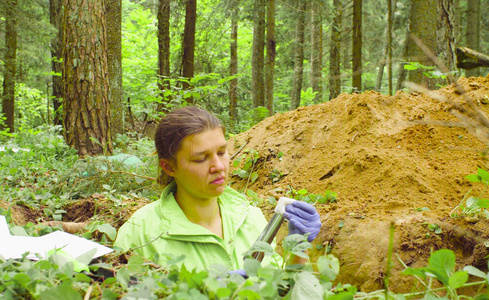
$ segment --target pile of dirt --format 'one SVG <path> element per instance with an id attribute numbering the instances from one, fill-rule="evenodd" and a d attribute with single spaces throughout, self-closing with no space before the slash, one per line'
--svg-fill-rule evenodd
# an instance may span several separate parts
<path id="1" fill-rule="evenodd" d="M 323 227 L 316 243 L 331 246 L 331 252 L 342 262 L 338 282 L 350 283 L 367 292 L 381 288 L 386 266 L 390 223 L 395 224 L 394 253 L 400 257 L 393 256 L 395 264 L 390 282 L 391 290 L 398 292 L 410 292 L 415 283 L 413 278 L 400 275 L 405 265 L 413 267 L 426 266 L 430 251 L 445 248 L 455 250 L 458 266 L 471 265 L 481 268 L 488 266 L 484 257 L 489 253 L 484 244 L 489 235 L 488 222 L 483 218 L 454 218 L 449 215 L 461 202 L 466 193 L 481 191 L 483 186 L 468 181 L 465 176 L 476 173 L 478 168 L 488 169 L 483 151 L 487 146 L 484 138 L 488 129 L 483 127 L 469 131 L 453 113 L 453 105 L 467 108 L 467 99 L 473 102 L 476 108 L 485 114 L 489 114 L 489 79 L 481 77 L 458 80 L 466 92 L 461 94 L 452 84 L 437 93 L 450 102 L 436 100 L 423 94 L 398 92 L 393 97 L 374 92 L 365 92 L 361 94 L 343 94 L 329 102 L 269 117 L 249 130 L 231 139 L 230 153 L 238 158 L 251 148 L 259 152 L 259 159 L 255 169 L 260 177 L 253 183 L 234 176 L 232 186 L 238 190 L 251 189 L 265 199 L 270 196 L 277 198 L 287 193 L 290 188 L 295 190 L 304 189 L 313 194 L 323 193 L 327 190 L 337 193 L 338 199 L 336 203 L 316 205 L 322 219 Z M 324 254 L 326 247 L 312 253 L 314 259 Z M 280 180 L 274 182 L 272 176 L 280 173 L 284 174 Z M 437 226 L 441 227 L 441 234 L 431 231 Z M 278 236 L 283 239 L 284 231 Z"/>

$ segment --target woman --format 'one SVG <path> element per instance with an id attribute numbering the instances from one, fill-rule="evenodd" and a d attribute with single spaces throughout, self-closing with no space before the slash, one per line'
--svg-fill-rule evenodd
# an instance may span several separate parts
<path id="1" fill-rule="evenodd" d="M 231 270 L 243 269 L 243 253 L 249 250 L 267 223 L 260 209 L 254 207 L 239 193 L 227 186 L 230 159 L 225 138 L 225 129 L 216 117 L 205 110 L 195 107 L 186 107 L 174 110 L 165 116 L 159 124 L 155 138 L 155 143 L 162 171 L 158 179 L 159 183 L 166 185 L 160 199 L 138 210 L 119 230 L 115 245 L 125 250 L 132 249 L 137 253 L 162 265 L 167 263 L 168 255 L 185 255 L 183 262 L 187 269 L 206 270 L 217 264 L 225 265 Z M 318 233 L 321 226 L 319 215 L 310 204 L 298 201 L 292 205 L 288 205 L 284 215 L 289 221 L 289 233 L 309 234 L 308 238 L 311 242 Z M 269 259 L 263 263 L 271 263 Z"/>

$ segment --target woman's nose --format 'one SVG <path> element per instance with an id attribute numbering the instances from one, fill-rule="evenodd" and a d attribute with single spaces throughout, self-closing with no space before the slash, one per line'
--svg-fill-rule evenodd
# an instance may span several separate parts
<path id="1" fill-rule="evenodd" d="M 211 173 L 224 171 L 225 169 L 224 161 L 217 155 L 215 155 L 212 160 L 210 169 Z"/>

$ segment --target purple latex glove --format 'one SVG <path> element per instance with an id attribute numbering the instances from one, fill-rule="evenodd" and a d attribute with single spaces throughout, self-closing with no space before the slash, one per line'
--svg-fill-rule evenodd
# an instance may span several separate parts
<path id="1" fill-rule="evenodd" d="M 246 273 L 243 269 L 239 269 L 237 270 L 229 271 L 229 274 L 236 274 L 240 275 L 244 278 L 247 279 L 248 277 Z"/>
<path id="2" fill-rule="evenodd" d="M 308 237 L 308 242 L 312 242 L 318 234 L 322 225 L 319 214 L 316 211 L 314 207 L 310 204 L 303 201 L 296 201 L 291 204 L 286 206 L 285 209 L 284 218 L 289 220 L 288 226 L 289 234 L 305 234 L 310 233 Z"/>

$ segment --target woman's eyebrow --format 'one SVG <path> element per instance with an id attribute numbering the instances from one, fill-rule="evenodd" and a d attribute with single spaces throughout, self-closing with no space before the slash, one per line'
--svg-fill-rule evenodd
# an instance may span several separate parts
<path id="1" fill-rule="evenodd" d="M 205 150 L 203 151 L 195 152 L 190 155 L 192 156 L 197 156 L 205 154 L 209 152 L 209 150 Z M 228 145 L 227 143 L 228 142 L 224 143 L 220 146 L 218 148 L 219 150 L 224 149 L 226 149 Z"/>

